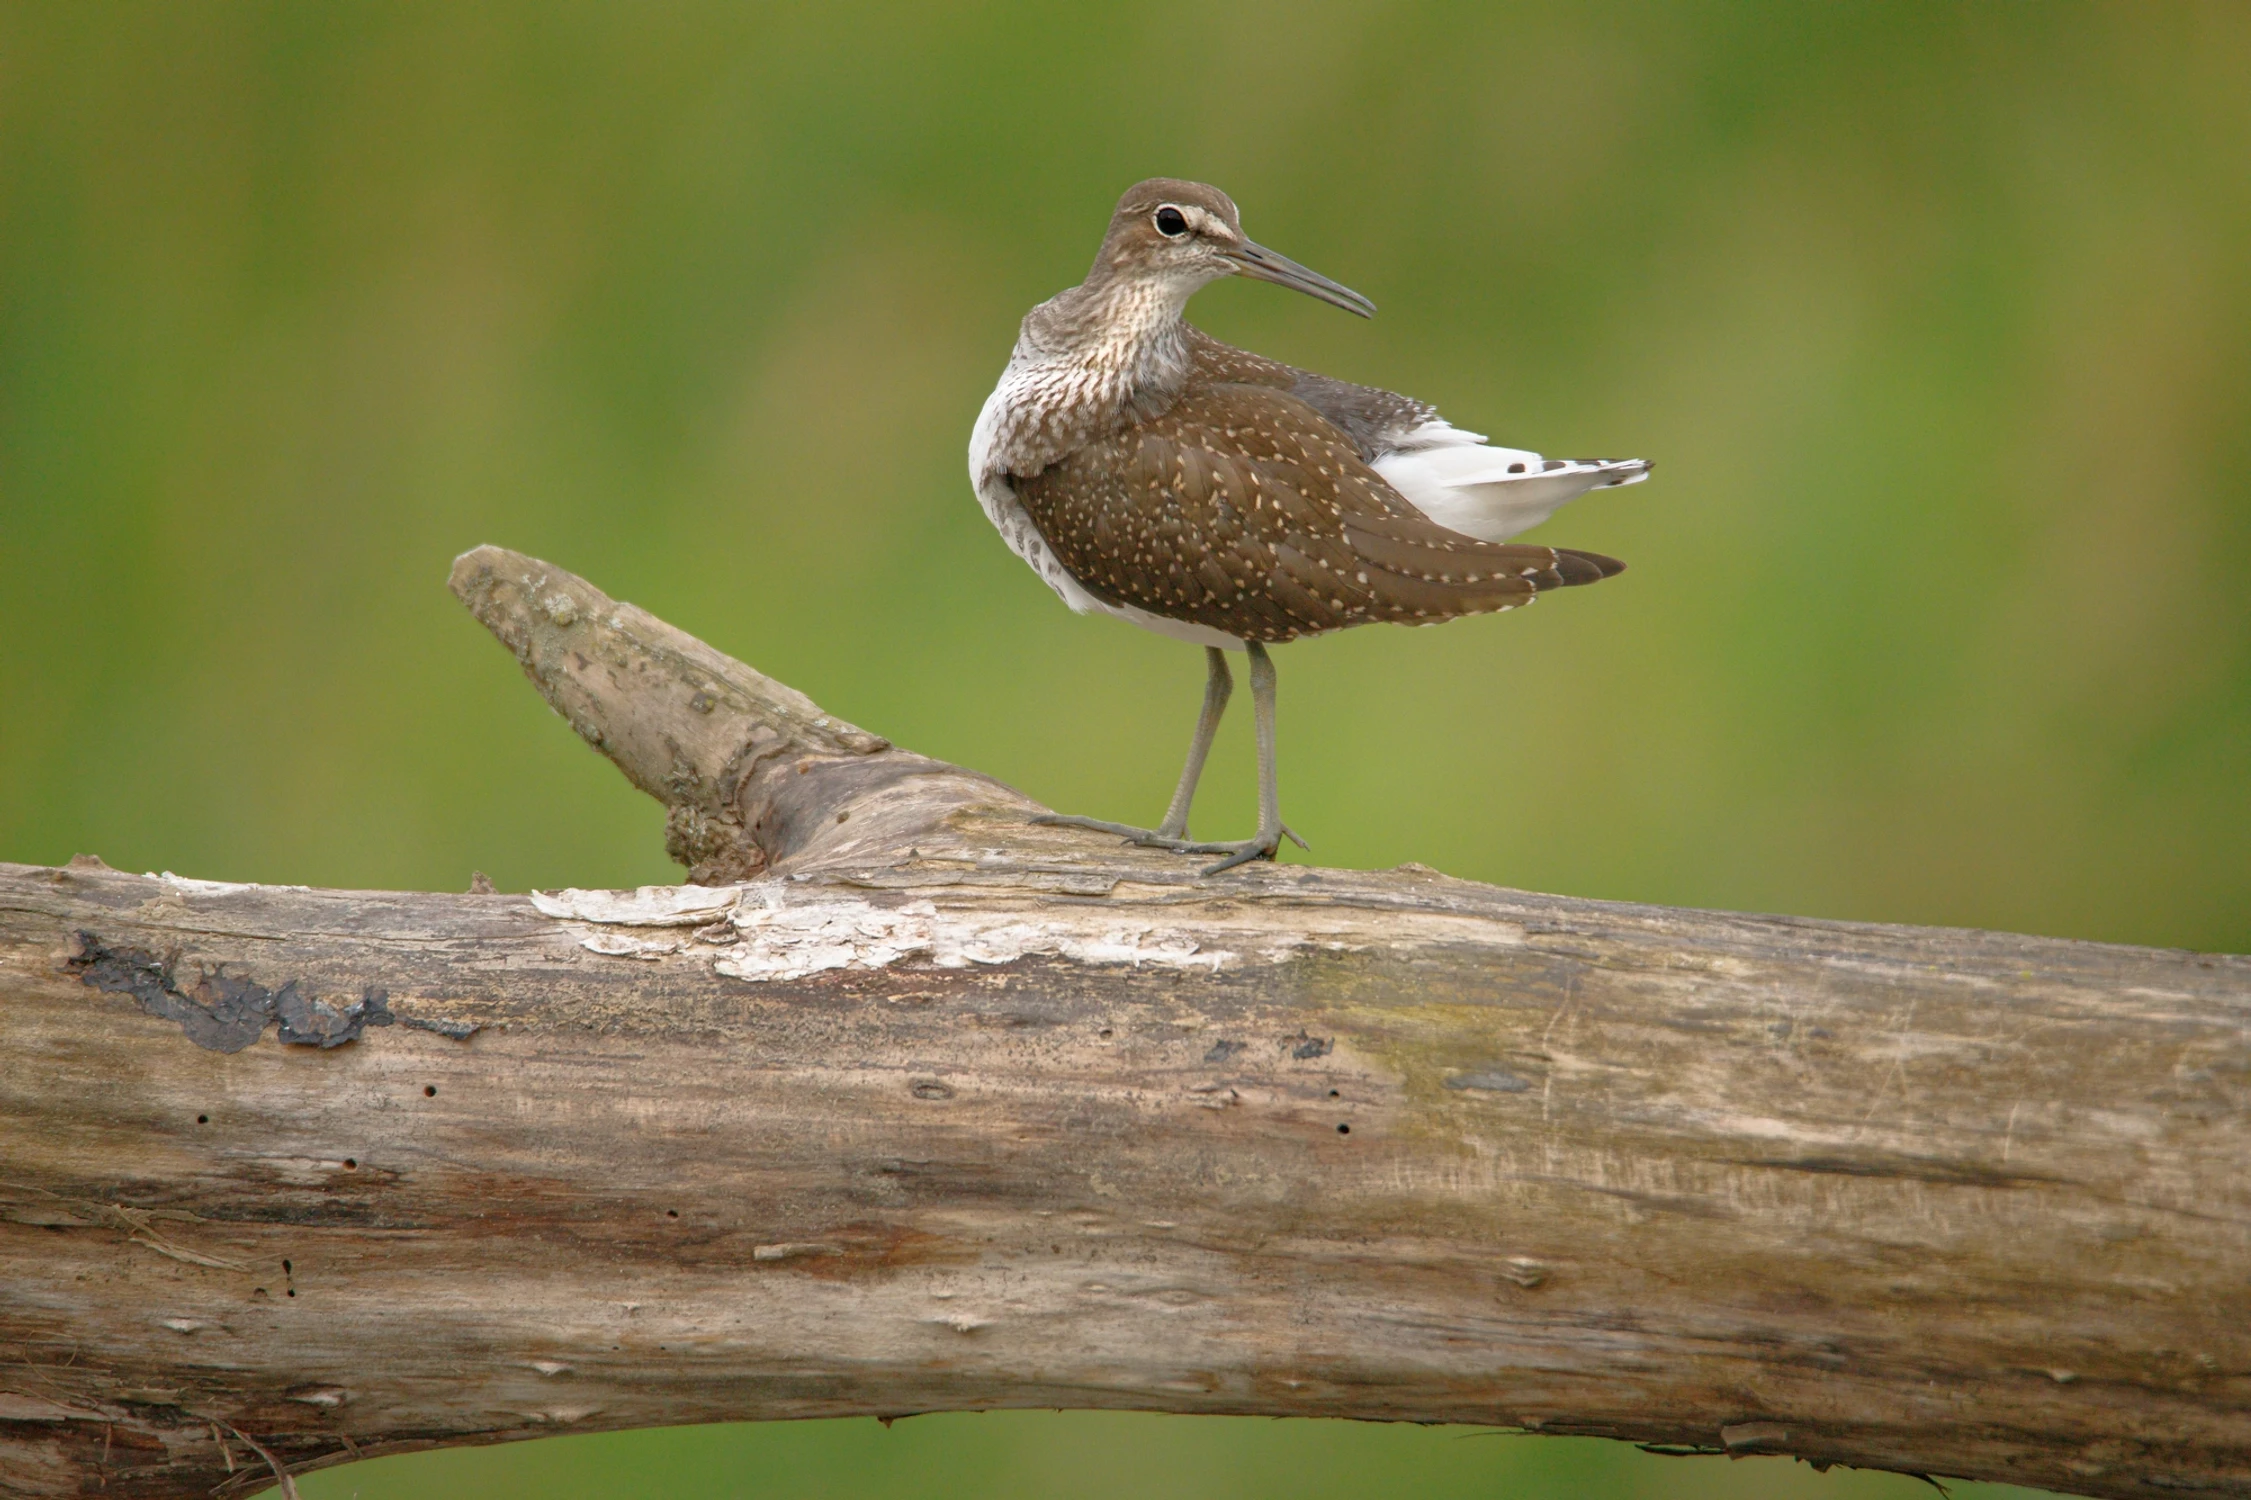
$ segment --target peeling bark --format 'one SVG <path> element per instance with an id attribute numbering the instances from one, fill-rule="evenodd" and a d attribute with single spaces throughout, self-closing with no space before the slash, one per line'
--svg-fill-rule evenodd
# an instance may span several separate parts
<path id="1" fill-rule="evenodd" d="M 1025 821 L 1034 804 L 983 776 L 906 753 L 557 568 L 488 548 L 457 565 L 454 587 L 576 729 L 668 808 L 671 846 L 702 884 L 637 892 L 435 895 L 237 886 L 73 866 L 0 870 L 0 1492 L 184 1497 L 271 1483 L 253 1444 L 298 1471 L 367 1454 L 565 1431 L 732 1419 L 1051 1405 L 1472 1422 L 2134 1496 L 2251 1493 L 2251 960 L 2011 936 L 1694 912 L 1533 896 L 1434 875 L 1263 867 L 1199 882 L 1195 863 Z"/>

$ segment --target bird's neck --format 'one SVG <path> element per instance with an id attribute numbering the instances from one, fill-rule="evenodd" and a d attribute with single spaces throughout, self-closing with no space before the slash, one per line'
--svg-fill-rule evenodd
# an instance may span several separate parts
<path id="1" fill-rule="evenodd" d="M 1026 345 L 1036 344 L 1041 362 L 1068 367 L 1112 410 L 1145 418 L 1168 408 L 1185 384 L 1193 362 L 1188 329 L 1182 311 L 1199 284 L 1137 277 L 1108 277 L 1099 275 L 1048 303 L 1025 326 Z"/>
<path id="2" fill-rule="evenodd" d="M 1181 311 L 1195 288 L 1097 277 L 1036 307 L 1026 318 L 1008 368 L 982 414 L 973 441 L 973 467 L 980 473 L 1032 475 L 1059 459 L 1130 424 L 1154 419 L 1170 409 L 1187 383 L 1194 361 L 1193 334 Z"/>

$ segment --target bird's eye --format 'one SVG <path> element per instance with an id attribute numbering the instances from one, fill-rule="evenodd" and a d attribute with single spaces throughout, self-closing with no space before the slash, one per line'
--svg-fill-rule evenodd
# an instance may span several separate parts
<path id="1" fill-rule="evenodd" d="M 1177 208 L 1168 205 L 1159 208 L 1154 217 L 1155 226 L 1159 232 L 1169 238 L 1177 238 L 1187 233 L 1188 225 L 1183 213 Z"/>

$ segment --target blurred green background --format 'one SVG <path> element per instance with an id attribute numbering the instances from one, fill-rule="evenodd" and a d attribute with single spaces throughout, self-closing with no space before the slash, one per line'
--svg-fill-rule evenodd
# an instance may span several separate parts
<path id="1" fill-rule="evenodd" d="M 1553 454 L 1652 456 L 1652 484 L 1579 502 L 1534 535 L 1628 558 L 1626 577 L 1530 611 L 1422 632 L 1363 630 L 1281 651 L 1284 806 L 1324 863 L 1399 863 L 1585 896 L 2251 949 L 2251 9 L 2240 5 L 1224 5 L 11 4 L 0 4 L 0 857 L 349 887 L 620 885 L 669 880 L 658 813 L 558 723 L 442 587 L 453 554 L 491 540 L 565 564 L 912 748 L 986 769 L 1057 807 L 1148 821 L 1162 809 L 1193 717 L 1202 667 L 1193 649 L 1065 611 L 988 529 L 966 487 L 964 443 L 1026 308 L 1082 275 L 1116 193 L 1154 172 L 1212 179 L 1239 199 L 1251 232 L 1383 304 L 1369 324 L 1267 286 L 1221 284 L 1193 312 L 1224 339 L 1436 401 L 1457 423 Z M 1341 1495 L 1914 1495 L 1912 1480 L 1641 1455 L 1614 1445 L 1336 1424 L 1010 1414 L 619 1435 L 381 1461 L 316 1477 L 307 1495 Z M 1198 809 L 1206 836 L 1247 830 L 1254 814 L 1246 715 L 1237 716 Z"/>

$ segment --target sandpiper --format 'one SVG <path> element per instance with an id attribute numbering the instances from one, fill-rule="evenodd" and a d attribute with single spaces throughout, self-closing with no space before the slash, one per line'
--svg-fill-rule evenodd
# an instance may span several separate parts
<path id="1" fill-rule="evenodd" d="M 1231 274 L 1285 285 L 1364 317 L 1375 312 L 1367 298 L 1247 239 L 1232 199 L 1204 183 L 1151 178 L 1124 193 L 1086 280 L 1034 308 L 972 434 L 969 469 L 981 506 L 1013 550 L 1075 611 L 1104 613 L 1207 648 L 1205 702 L 1175 795 L 1155 829 L 1058 814 L 1041 820 L 1119 834 L 1144 845 L 1223 857 L 1206 875 L 1275 854 L 1284 835 L 1305 846 L 1281 820 L 1275 762 L 1275 672 L 1265 645 L 1379 621 L 1424 624 L 1531 603 L 1540 590 L 1614 577 L 1624 564 L 1592 552 L 1504 543 L 1582 492 L 1645 479 L 1646 460 L 1563 461 L 1490 445 L 1413 398 L 1300 370 L 1217 341 L 1184 321 L 1183 308 L 1199 288 Z M 1197 843 L 1187 833 L 1189 806 L 1233 683 L 1225 651 L 1247 652 L 1255 709 L 1260 798 L 1257 834 L 1241 842 Z"/>

